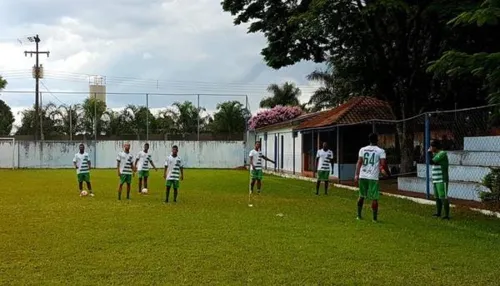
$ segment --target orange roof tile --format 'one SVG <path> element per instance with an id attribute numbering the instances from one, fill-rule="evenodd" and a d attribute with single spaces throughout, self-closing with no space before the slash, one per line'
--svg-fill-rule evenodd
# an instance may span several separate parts
<path id="1" fill-rule="evenodd" d="M 390 107 L 385 101 L 370 97 L 356 97 L 341 105 L 339 107 L 328 110 L 303 122 L 296 127 L 295 130 L 300 130 L 331 126 L 332 125 L 343 125 L 354 124 L 366 121 L 377 120 L 394 120 Z"/>
<path id="2" fill-rule="evenodd" d="M 293 119 L 278 123 L 264 126 L 256 129 L 255 131 L 257 132 L 270 131 L 284 128 L 299 124 L 304 121 L 320 114 L 327 112 L 328 111 L 318 111 L 320 112 L 309 113 L 305 113 Z"/>

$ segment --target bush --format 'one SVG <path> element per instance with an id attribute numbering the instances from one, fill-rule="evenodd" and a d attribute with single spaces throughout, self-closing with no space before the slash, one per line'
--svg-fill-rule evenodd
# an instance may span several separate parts
<path id="1" fill-rule="evenodd" d="M 490 189 L 491 192 L 487 192 L 481 191 L 479 195 L 480 195 L 480 197 L 483 202 L 498 205 L 500 204 L 500 168 L 493 168 L 491 172 L 483 178 L 482 183 L 482 185 Z"/>
<path id="2" fill-rule="evenodd" d="M 302 114 L 302 109 L 297 106 L 276 106 L 276 107 L 258 113 L 249 120 L 249 129 L 254 130 L 268 125 L 275 124 L 296 118 Z"/>

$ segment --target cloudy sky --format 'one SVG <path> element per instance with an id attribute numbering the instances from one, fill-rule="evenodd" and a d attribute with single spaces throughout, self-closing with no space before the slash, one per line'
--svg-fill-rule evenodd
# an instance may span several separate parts
<path id="1" fill-rule="evenodd" d="M 295 82 L 303 91 L 301 100 L 306 101 L 317 85 L 306 80 L 305 76 L 319 66 L 313 63 L 303 62 L 292 67 L 276 70 L 266 67 L 259 52 L 267 42 L 261 34 L 247 35 L 245 27 L 233 27 L 231 15 L 222 11 L 219 0 L 111 0 L 105 1 L 89 0 L 78 2 L 59 0 L 1 0 L 0 5 L 0 74 L 9 81 L 6 91 L 28 91 L 15 93 L 3 92 L 0 97 L 10 105 L 15 112 L 34 103 L 34 81 L 30 74 L 35 58 L 25 57 L 24 50 L 34 50 L 35 45 L 24 39 L 28 36 L 40 34 L 40 51 L 50 51 L 50 57 L 40 56 L 45 72 L 41 87 L 44 102 L 64 103 L 69 104 L 80 102 L 87 96 L 90 75 L 106 76 L 107 102 L 111 108 L 118 108 L 127 104 L 145 104 L 145 93 L 231 94 L 248 95 L 251 109 L 255 111 L 261 98 L 266 96 L 266 86 L 271 83 Z M 190 100 L 196 103 L 196 96 L 164 95 L 150 95 L 149 100 L 150 108 L 166 107 L 176 101 Z M 227 100 L 246 100 L 241 96 L 216 96 L 200 95 L 200 105 L 214 111 L 217 103 Z M 116 94 L 128 92 L 135 95 Z"/>

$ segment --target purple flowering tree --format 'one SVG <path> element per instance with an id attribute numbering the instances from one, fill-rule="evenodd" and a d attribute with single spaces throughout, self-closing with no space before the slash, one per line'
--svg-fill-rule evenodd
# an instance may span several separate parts
<path id="1" fill-rule="evenodd" d="M 301 115 L 303 111 L 300 107 L 296 106 L 282 106 L 278 105 L 271 109 L 263 111 L 258 113 L 249 120 L 249 129 L 254 130 L 265 126 L 282 122 L 293 119 Z"/>

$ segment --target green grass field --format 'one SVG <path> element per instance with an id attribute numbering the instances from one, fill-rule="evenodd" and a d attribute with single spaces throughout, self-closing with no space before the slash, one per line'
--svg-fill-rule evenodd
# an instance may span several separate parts
<path id="1" fill-rule="evenodd" d="M 0 284 L 73 285 L 95 284 L 148 285 L 210 284 L 233 285 L 351 285 L 498 285 L 498 271 L 500 267 L 500 221 L 467 211 L 453 209 L 451 222 L 432 219 L 433 207 L 419 205 L 405 200 L 383 197 L 380 203 L 380 223 L 374 224 L 371 220 L 355 221 L 356 192 L 340 189 L 331 190 L 329 196 L 314 197 L 312 183 L 265 176 L 263 194 L 256 198 L 254 208 L 248 208 L 248 173 L 244 171 L 186 170 L 179 197 L 179 204 L 163 205 L 163 182 L 161 171 L 152 175 L 149 196 L 139 196 L 134 183 L 132 200 L 118 202 L 116 198 L 116 173 L 112 170 L 93 170 L 92 177 L 96 198 L 80 198 L 77 191 L 74 170 L 0 170 Z M 367 206 L 364 214 L 369 218 L 371 214 Z"/>

